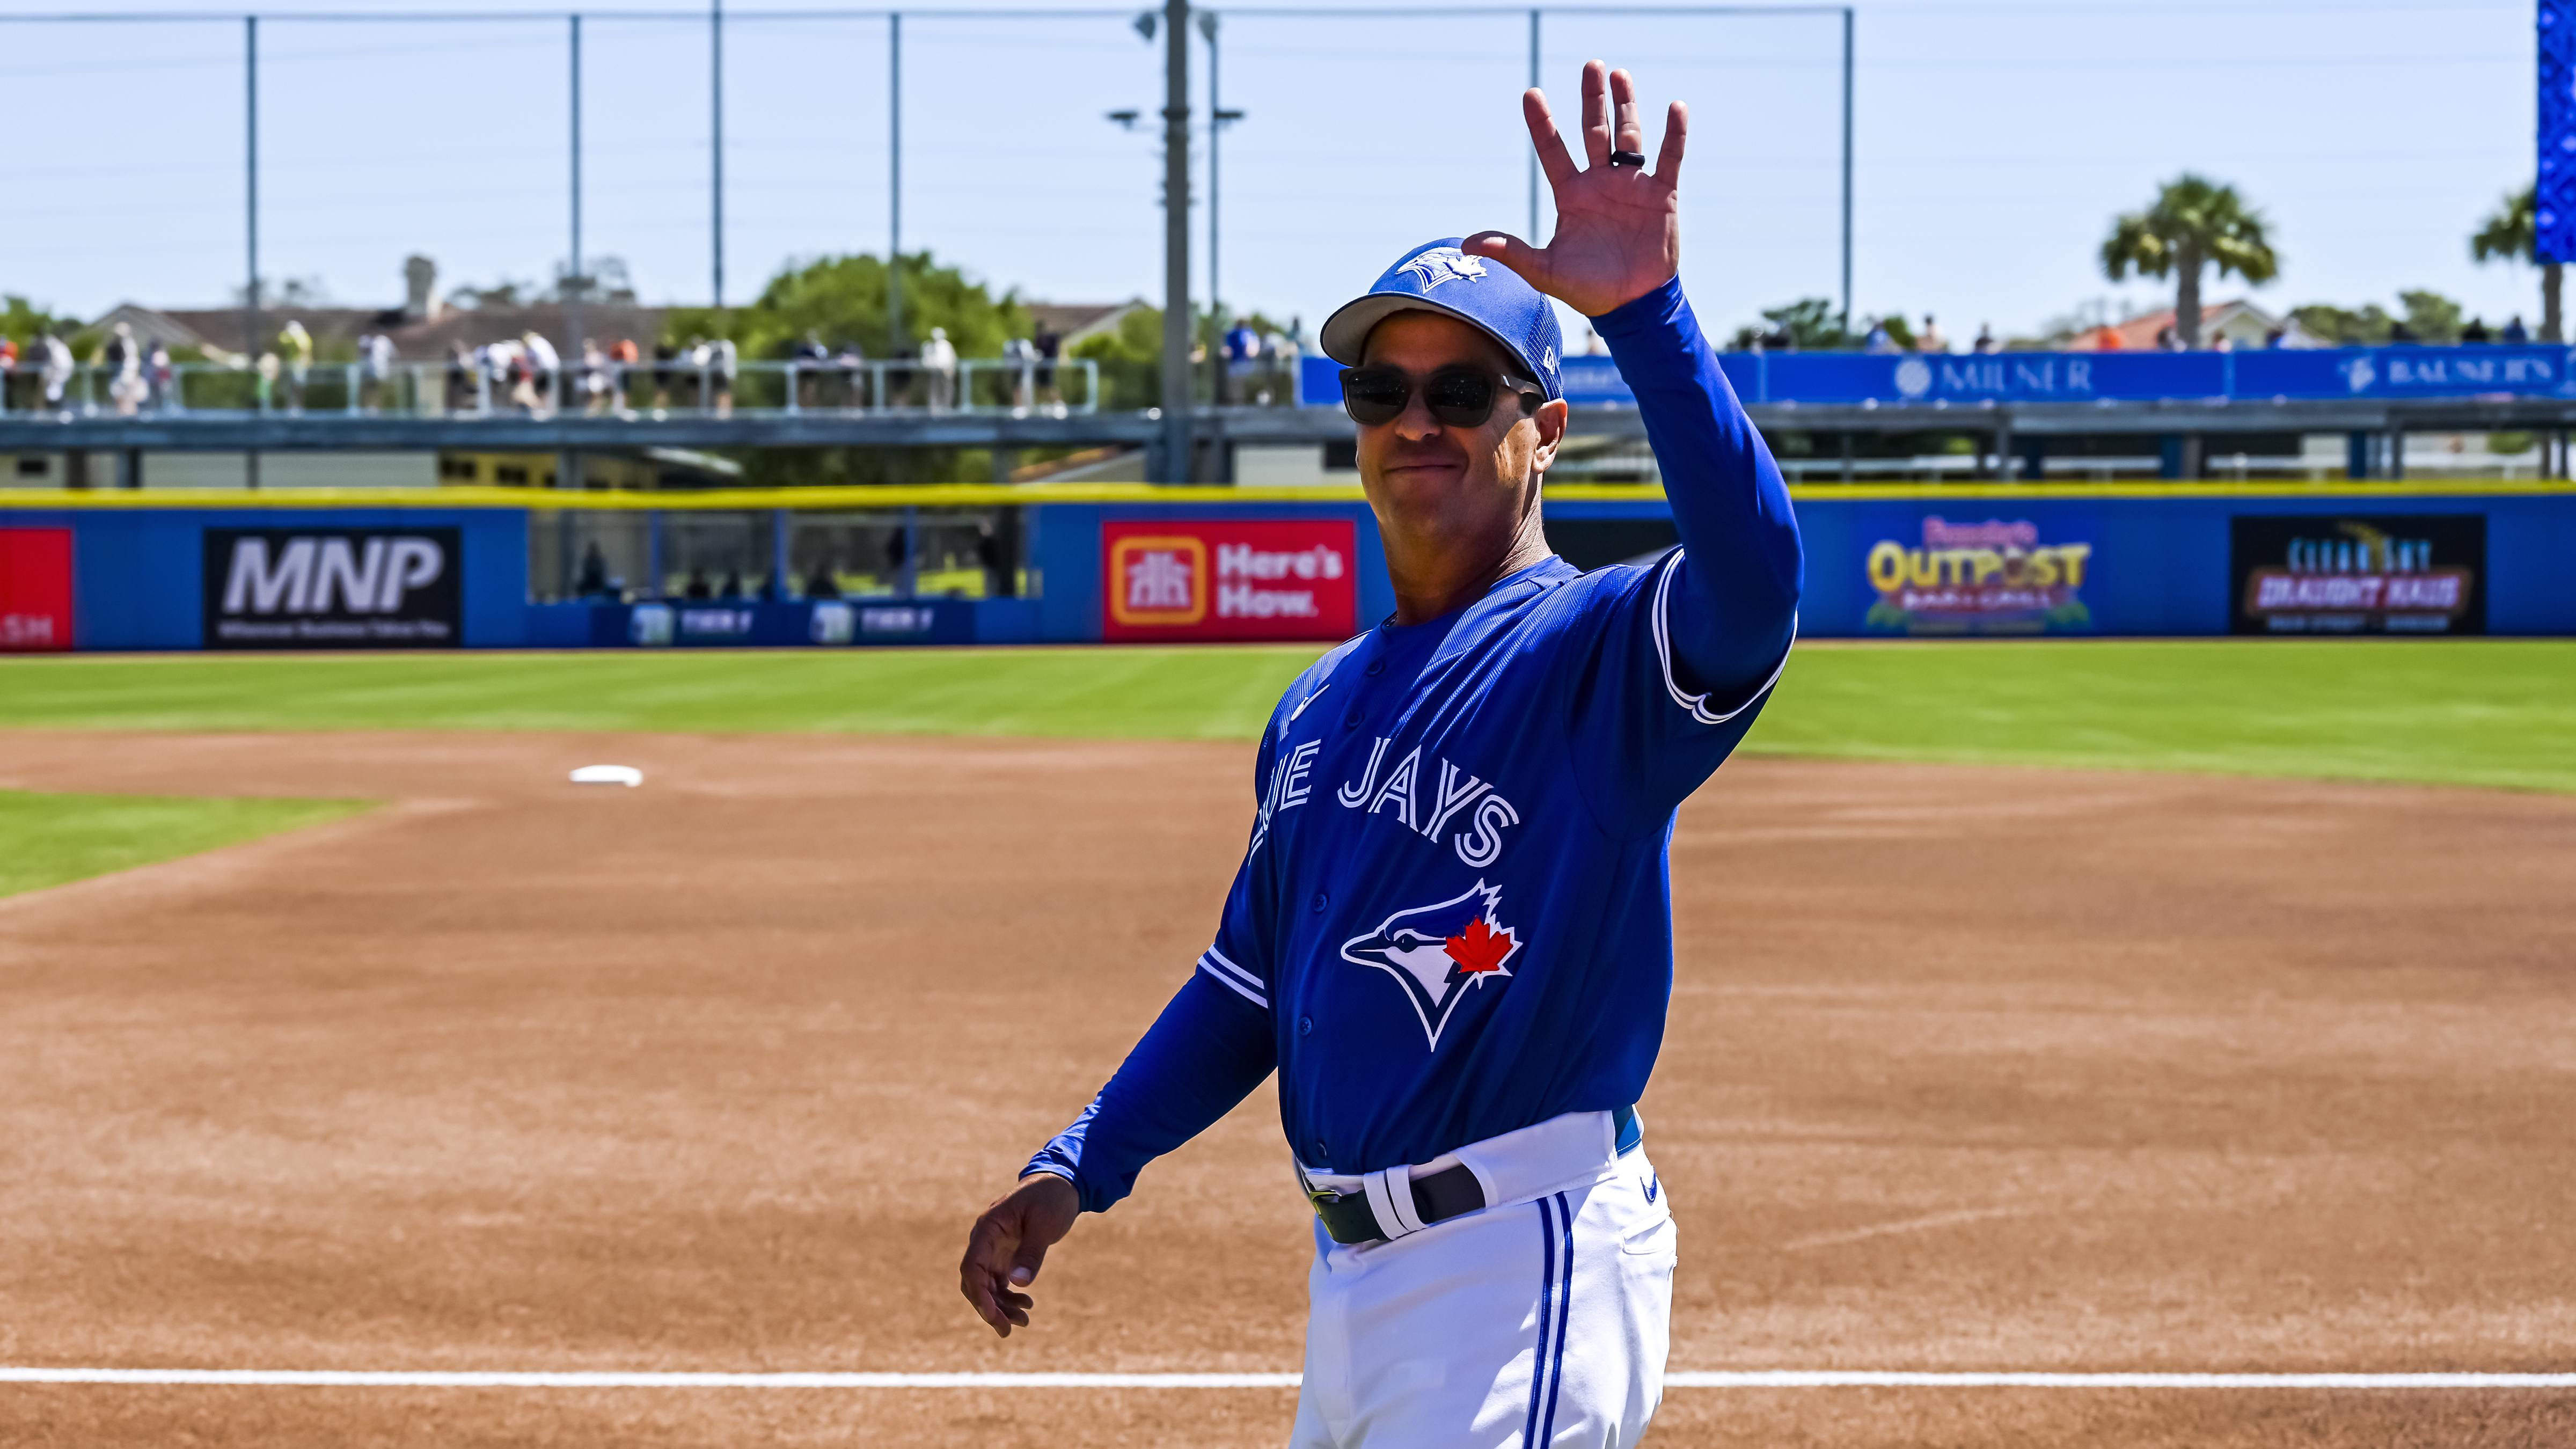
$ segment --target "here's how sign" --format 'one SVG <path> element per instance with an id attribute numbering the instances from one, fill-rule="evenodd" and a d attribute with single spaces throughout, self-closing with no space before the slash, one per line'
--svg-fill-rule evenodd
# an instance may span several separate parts
<path id="1" fill-rule="evenodd" d="M 1164 521 L 1103 524 L 1103 636 L 1112 640 L 1340 640 L 1354 632 L 1357 603 L 1357 558 L 1350 519 L 1304 521 Z"/>
<path id="2" fill-rule="evenodd" d="M 462 547 L 458 528 L 400 529 L 207 529 L 204 533 L 204 646 L 213 649 L 443 648 L 461 645 Z"/>

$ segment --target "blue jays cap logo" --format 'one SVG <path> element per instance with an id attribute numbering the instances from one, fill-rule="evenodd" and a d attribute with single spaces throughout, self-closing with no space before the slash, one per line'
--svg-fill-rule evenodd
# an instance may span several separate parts
<path id="1" fill-rule="evenodd" d="M 1522 944 L 1515 929 L 1500 923 L 1497 914 L 1501 889 L 1480 881 L 1463 895 L 1433 905 L 1399 911 L 1385 919 L 1375 931 L 1348 940 L 1340 948 L 1343 960 L 1385 971 L 1400 984 L 1415 1009 L 1432 1048 L 1465 992 L 1491 978 L 1509 978 L 1508 962 L 1516 956 Z"/>
<path id="2" fill-rule="evenodd" d="M 1479 259 L 1467 256 L 1455 247 L 1438 247 L 1424 251 L 1401 266 L 1398 272 L 1417 276 L 1422 293 L 1427 293 L 1445 283 L 1456 280 L 1474 280 L 1486 276 L 1485 264 Z"/>

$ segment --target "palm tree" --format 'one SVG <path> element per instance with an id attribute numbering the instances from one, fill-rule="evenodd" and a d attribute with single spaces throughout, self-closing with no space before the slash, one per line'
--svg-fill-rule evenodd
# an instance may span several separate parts
<path id="1" fill-rule="evenodd" d="M 2497 211 L 2489 216 L 2469 241 L 2474 261 L 2481 263 L 2500 258 L 2511 260 L 2537 260 L 2536 186 L 2506 195 Z M 2562 264 L 2551 261 L 2542 263 L 2542 341 L 2562 342 Z"/>
<path id="2" fill-rule="evenodd" d="M 2233 188 L 2187 172 L 2162 186 L 2153 207 L 2118 217 L 2101 250 L 2101 263 L 2109 279 L 2119 282 L 2133 266 L 2142 276 L 2178 276 L 2175 328 L 2185 347 L 2198 347 L 2201 315 L 2200 286 L 2202 269 L 2214 263 L 2222 277 L 2234 273 L 2258 285 L 2276 276 L 2279 261 L 2270 244 L 2263 215 L 2246 204 Z"/>

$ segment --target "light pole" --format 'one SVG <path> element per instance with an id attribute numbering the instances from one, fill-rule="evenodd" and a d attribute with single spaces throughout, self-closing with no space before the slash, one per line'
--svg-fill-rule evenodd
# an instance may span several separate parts
<path id="1" fill-rule="evenodd" d="M 1222 109 L 1218 44 L 1219 16 L 1215 11 L 1201 11 L 1197 22 L 1209 50 L 1210 97 L 1211 101 L 1209 251 L 1211 319 L 1221 342 L 1211 359 L 1214 364 L 1212 395 L 1220 404 L 1230 400 L 1225 395 L 1228 378 L 1222 340 L 1227 336 L 1229 318 L 1222 296 L 1220 260 L 1221 250 L 1220 199 L 1220 137 L 1223 126 L 1244 117 L 1244 111 Z"/>
<path id="2" fill-rule="evenodd" d="M 1162 386 L 1163 482 L 1184 483 L 1190 480 L 1192 391 L 1189 354 L 1191 337 L 1188 224 L 1190 204 L 1189 124 L 1187 57 L 1188 0 L 1166 0 L 1163 17 L 1166 45 L 1165 161 L 1166 251 L 1166 298 L 1163 332 Z"/>
<path id="3" fill-rule="evenodd" d="M 711 0 L 710 17 L 712 247 L 712 304 L 720 312 L 724 306 L 723 133 L 723 20 L 720 0 Z"/>
<path id="4" fill-rule="evenodd" d="M 900 269 L 901 242 L 901 13 L 889 14 L 889 245 L 888 268 L 888 361 L 899 358 L 904 339 Z"/>
<path id="5" fill-rule="evenodd" d="M 247 279 L 245 294 L 245 355 L 256 375 L 261 323 L 259 258 L 258 253 L 258 93 L 257 89 L 258 19 L 254 14 L 245 18 Z M 260 485 L 260 456 L 256 448 L 245 451 L 247 487 L 255 491 Z M 88 480 L 84 477 L 75 481 L 86 488 Z"/>

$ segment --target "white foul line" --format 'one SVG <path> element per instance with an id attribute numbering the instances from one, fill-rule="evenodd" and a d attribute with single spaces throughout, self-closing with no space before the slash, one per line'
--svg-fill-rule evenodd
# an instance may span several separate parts
<path id="1" fill-rule="evenodd" d="M 316 1370 L 229 1370 L 0 1367 L 0 1383 L 196 1386 L 632 1389 L 1267 1389 L 1299 1387 L 1297 1373 L 847 1372 L 841 1373 L 352 1371 Z M 1916 1387 L 1929 1388 L 2363 1390 L 2430 1389 L 2576 1389 L 2576 1373 L 2421 1373 L 1955 1372 L 1774 1370 L 1770 1371 L 1673 1371 L 1664 1378 L 1667 1388 L 1751 1388 Z"/>

